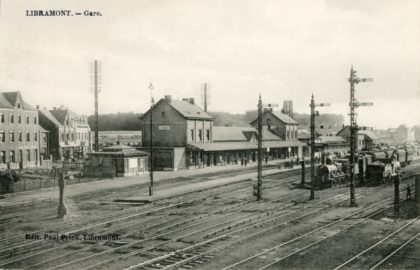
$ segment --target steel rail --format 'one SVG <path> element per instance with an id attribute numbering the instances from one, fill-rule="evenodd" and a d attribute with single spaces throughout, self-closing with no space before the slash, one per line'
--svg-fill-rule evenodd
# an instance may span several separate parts
<path id="1" fill-rule="evenodd" d="M 382 243 L 393 236 L 406 228 L 412 224 L 420 219 L 420 217 L 417 217 L 406 224 L 400 227 L 384 238 L 377 242 L 373 245 L 361 252 L 356 255 L 350 259 L 345 262 L 334 268 L 334 270 L 337 270 L 342 268 L 362 255 L 366 253 Z"/>
<path id="2" fill-rule="evenodd" d="M 127 268 L 125 269 L 130 270 L 142 267 L 153 263 L 159 261 L 163 260 L 177 254 L 209 243 L 214 242 L 233 234 L 244 231 L 248 229 L 253 228 L 272 221 L 274 219 L 284 216 L 283 214 L 280 216 L 276 216 L 260 222 L 255 223 L 228 233 L 222 235 L 196 244 L 162 256 L 149 260 Z M 331 205 L 310 212 L 300 216 L 273 226 L 263 230 L 253 235 L 254 236 L 274 229 L 288 223 L 301 219 L 305 217 L 324 210 L 332 206 Z M 299 211 L 305 210 L 324 203 L 331 200 L 336 199 L 336 197 L 343 195 L 345 192 L 342 193 L 316 203 L 297 210 Z M 349 199 L 347 198 L 339 201 L 337 204 L 339 204 Z M 125 254 L 128 255 L 137 255 L 133 251 L 133 254 Z M 289 214 L 294 214 L 294 212 Z"/>
<path id="3" fill-rule="evenodd" d="M 104 251 L 71 261 L 49 269 L 52 269 L 65 266 L 82 261 L 88 259 L 101 255 L 113 252 L 120 249 L 130 247 L 142 243 L 146 241 L 151 240 L 165 236 L 172 233 L 184 230 L 188 228 L 222 218 L 226 218 L 223 216 L 212 219 L 203 221 L 196 224 L 190 225 L 157 235 L 148 238 L 133 242 L 123 246 L 117 247 L 116 248 Z M 230 222 L 234 220 L 229 220 L 203 229 L 207 230 L 214 227 L 220 226 L 223 224 Z M 251 213 L 245 216 L 240 217 L 236 219 L 243 219 L 248 217 L 254 215 L 260 214 L 262 210 L 258 211 L 260 212 L 255 213 Z M 298 192 L 284 197 L 282 198 L 285 199 L 298 195 L 302 194 L 302 192 Z M 179 224 L 174 224 L 158 231 L 157 233 L 161 232 L 168 228 L 174 227 L 178 227 Z M 183 237 L 195 234 L 200 231 L 195 231 L 182 236 Z M 234 212 L 228 214 L 235 214 L 239 213 L 243 211 L 243 208 Z M 165 243 L 160 243 L 153 246 L 156 247 Z M 263 204 L 273 203 L 272 201 L 268 201 Z M 284 206 L 283 208 L 277 209 L 279 210 L 284 209 L 288 206 Z M 113 258 L 110 260 L 114 260 L 118 258 Z M 144 249 L 140 251 L 144 253 Z M 259 208 L 262 205 L 258 205 Z M 277 208 L 273 206 L 272 208 Z M 180 223 L 185 223 L 184 221 Z M 279 200 L 281 199 L 276 199 Z"/>
<path id="4" fill-rule="evenodd" d="M 376 269 L 377 267 L 381 265 L 388 260 L 402 249 L 407 245 L 413 241 L 418 237 L 420 236 L 420 233 L 415 234 L 413 237 L 409 239 L 399 247 L 390 254 L 388 255 L 379 262 L 373 266 L 368 270 L 371 270 Z"/>
<path id="5" fill-rule="evenodd" d="M 49 249 L 21 258 L 23 257 L 21 257 L 12 261 L 10 261 L 6 262 L 1 265 L 0 266 L 3 266 L 8 265 L 14 263 L 23 259 L 26 259 L 32 257 L 36 255 L 39 255 L 51 250 L 54 250 L 58 247 L 54 247 Z M 300 194 L 305 193 L 303 192 L 298 192 L 284 197 L 283 199 Z M 295 176 L 289 176 L 285 179 L 282 180 L 284 180 L 288 179 L 292 181 L 293 181 L 297 180 L 293 177 Z M 65 244 L 57 248 L 62 248 L 66 246 L 72 245 L 74 243 L 67 243 L 69 244 Z M 242 204 L 247 203 L 245 202 L 241 202 L 238 206 Z M 135 224 L 131 224 L 127 226 L 135 226 Z M 118 228 L 114 228 L 114 230 L 122 229 L 120 228 L 122 227 Z M 235 207 L 229 207 L 226 209 L 231 209 Z M 282 185 L 284 182 L 286 181 L 282 181 Z M 185 203 L 189 203 L 191 202 L 187 202 Z M 55 258 L 51 259 L 54 260 L 54 259 Z M 111 231 L 113 230 L 108 230 Z"/>

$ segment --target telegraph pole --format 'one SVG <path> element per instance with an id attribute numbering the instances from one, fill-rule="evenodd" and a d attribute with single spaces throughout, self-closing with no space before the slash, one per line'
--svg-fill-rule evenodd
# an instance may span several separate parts
<path id="1" fill-rule="evenodd" d="M 258 128 L 257 126 L 258 134 L 258 164 L 257 171 L 258 169 L 257 178 L 257 199 L 259 202 L 262 198 L 262 105 L 261 94 L 259 95 L 258 110 Z"/>
<path id="2" fill-rule="evenodd" d="M 154 102 L 152 90 L 153 90 L 153 85 L 150 83 L 149 87 L 151 95 L 151 99 L 150 116 L 150 143 L 149 147 L 150 153 L 150 181 L 149 192 L 149 196 L 152 196 L 153 194 L 153 135 L 153 119 L 152 114 L 153 116 L 153 110 Z"/>
<path id="3" fill-rule="evenodd" d="M 204 90 L 203 88 L 204 94 L 204 111 L 207 112 L 207 83 L 204 83 Z"/>
<path id="4" fill-rule="evenodd" d="M 317 106 L 322 107 L 332 106 L 331 105 L 330 103 L 320 103 L 316 104 L 314 99 L 314 95 L 312 94 L 310 106 L 311 110 L 311 116 L 310 129 L 311 137 L 310 141 L 311 151 L 311 171 L 310 169 L 311 179 L 310 200 L 314 200 L 315 196 L 315 118 L 318 114 L 319 115 L 318 111 L 314 111 Z"/>
<path id="5" fill-rule="evenodd" d="M 94 89 L 95 109 L 95 151 L 98 152 L 99 150 L 99 125 L 98 106 L 98 102 L 99 82 L 99 64 L 97 60 L 95 60 L 94 63 Z"/>
<path id="6" fill-rule="evenodd" d="M 355 191 L 354 187 L 355 175 L 355 164 L 357 161 L 356 145 L 357 135 L 357 130 L 356 113 L 355 111 L 357 107 L 362 106 L 371 106 L 374 104 L 370 102 L 361 103 L 356 100 L 355 95 L 355 84 L 362 82 L 370 82 L 374 80 L 370 78 L 360 79 L 356 76 L 356 71 L 351 67 L 349 80 L 350 86 L 350 146 L 350 203 L 350 207 L 358 207 L 355 198 Z"/>

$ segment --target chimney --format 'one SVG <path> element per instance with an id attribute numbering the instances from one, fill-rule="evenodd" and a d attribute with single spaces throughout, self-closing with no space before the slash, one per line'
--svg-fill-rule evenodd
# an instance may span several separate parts
<path id="1" fill-rule="evenodd" d="M 53 106 L 53 110 L 56 110 L 58 108 L 54 107 Z"/>
<path id="2" fill-rule="evenodd" d="M 283 105 L 283 110 L 282 108 L 283 113 L 291 117 L 292 119 L 293 117 L 293 101 L 291 100 L 284 100 Z"/>
<path id="3" fill-rule="evenodd" d="M 195 99 L 194 98 L 190 98 L 189 101 L 193 106 L 195 103 Z"/>
<path id="4" fill-rule="evenodd" d="M 39 110 L 40 108 L 40 106 L 38 105 L 36 105 L 36 109 Z"/>
<path id="5" fill-rule="evenodd" d="M 267 110 L 269 110 L 269 112 L 273 112 L 273 108 L 271 107 Z"/>
<path id="6" fill-rule="evenodd" d="M 170 103 L 171 103 L 172 100 L 172 96 L 170 95 L 165 95 L 164 97 L 167 102 Z"/>
<path id="7" fill-rule="evenodd" d="M 266 112 L 270 109 L 267 108 L 263 108 L 263 112 Z"/>
<path id="8" fill-rule="evenodd" d="M 189 98 L 182 98 L 182 102 L 183 101 L 189 102 Z"/>

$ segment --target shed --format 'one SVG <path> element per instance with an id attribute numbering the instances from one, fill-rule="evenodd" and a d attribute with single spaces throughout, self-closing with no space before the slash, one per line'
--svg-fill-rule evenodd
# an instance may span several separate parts
<path id="1" fill-rule="evenodd" d="M 101 152 L 94 152 L 88 153 L 89 158 L 90 162 L 90 168 L 94 171 L 99 168 L 103 170 L 108 171 L 108 174 L 113 174 L 113 176 L 133 176 L 138 175 L 144 173 L 148 171 L 147 163 L 149 154 L 145 152 L 137 150 L 132 147 L 124 145 L 116 145 L 104 148 Z M 88 174 L 90 173 L 86 172 Z"/>

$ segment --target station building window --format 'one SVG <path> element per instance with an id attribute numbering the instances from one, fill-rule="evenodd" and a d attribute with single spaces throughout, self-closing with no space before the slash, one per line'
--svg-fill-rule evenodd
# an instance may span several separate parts
<path id="1" fill-rule="evenodd" d="M 28 148 L 28 150 L 26 150 L 27 157 L 27 161 L 31 161 L 31 152 Z"/>
<path id="2" fill-rule="evenodd" d="M 14 123 L 14 114 L 9 114 L 10 123 Z"/>
<path id="3" fill-rule="evenodd" d="M 18 131 L 18 141 L 21 142 L 22 142 L 22 132 L 20 131 Z"/>
<path id="4" fill-rule="evenodd" d="M 0 141 L 1 143 L 5 142 L 5 132 L 4 131 L 0 131 Z"/>
<path id="5" fill-rule="evenodd" d="M 36 126 L 37 122 L 37 118 L 36 115 L 33 119 L 33 122 Z"/>
<path id="6" fill-rule="evenodd" d="M 28 115 L 26 115 L 26 123 L 29 124 L 30 124 L 30 116 Z"/>
<path id="7" fill-rule="evenodd" d="M 34 133 L 34 140 L 35 142 L 38 141 L 38 135 L 36 131 Z"/>
<path id="8" fill-rule="evenodd" d="M 16 160 L 15 155 L 15 151 L 13 150 L 11 150 L 9 154 L 10 156 L 10 162 L 15 163 L 16 162 L 15 158 Z"/>
<path id="9" fill-rule="evenodd" d="M 190 131 L 191 141 L 194 141 L 194 131 L 192 128 Z"/>
<path id="10" fill-rule="evenodd" d="M 21 124 L 22 119 L 21 115 L 18 115 L 18 123 Z"/>
<path id="11" fill-rule="evenodd" d="M 5 151 L 1 151 L 0 154 L 0 162 L 2 163 L 6 163 L 6 155 Z"/>
<path id="12" fill-rule="evenodd" d="M 167 112 L 163 111 L 161 113 L 163 119 L 167 118 L 166 117 L 166 113 Z"/>
<path id="13" fill-rule="evenodd" d="M 210 131 L 208 128 L 206 131 L 206 140 L 209 141 L 210 141 Z"/>
<path id="14" fill-rule="evenodd" d="M 9 140 L 10 142 L 14 142 L 15 140 L 15 135 L 14 131 L 9 131 Z"/>
<path id="15" fill-rule="evenodd" d="M 200 142 L 203 141 L 203 137 L 202 130 L 201 129 L 197 130 L 199 131 L 198 137 L 199 135 L 199 140 Z"/>
<path id="16" fill-rule="evenodd" d="M 26 132 L 26 141 L 29 142 L 30 142 L 30 132 L 28 132 L 30 131 Z"/>
<path id="17" fill-rule="evenodd" d="M 2 113 L 0 113 L 0 123 L 4 123 L 5 121 L 4 114 Z"/>

